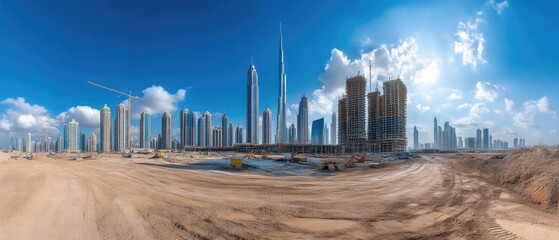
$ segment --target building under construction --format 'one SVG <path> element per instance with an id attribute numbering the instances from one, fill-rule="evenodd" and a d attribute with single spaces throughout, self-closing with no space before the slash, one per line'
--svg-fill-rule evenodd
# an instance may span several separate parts
<path id="1" fill-rule="evenodd" d="M 407 104 L 407 88 L 400 78 L 389 80 L 383 83 L 383 95 L 377 88 L 365 96 L 366 88 L 366 82 L 365 77 L 359 75 L 354 77 L 346 79 L 346 94 L 338 102 L 338 144 L 343 147 L 344 151 L 349 153 L 362 151 L 377 152 L 402 152 L 406 150 L 407 142 L 406 134 Z M 368 102 L 368 113 L 367 132 L 365 128 L 366 119 L 365 110 L 365 101 L 366 97 Z"/>
<path id="2" fill-rule="evenodd" d="M 372 152 L 402 152 L 406 150 L 407 142 L 406 134 L 407 104 L 407 89 L 401 78 L 390 80 L 383 82 L 383 95 L 376 89 L 368 94 L 368 150 Z"/>
<path id="3" fill-rule="evenodd" d="M 366 109 L 365 104 L 366 80 L 363 76 L 359 75 L 354 77 L 346 79 L 346 95 L 338 101 L 339 122 L 338 126 L 339 145 L 343 146 L 346 152 L 359 152 L 367 149 L 367 137 L 365 125 Z"/>

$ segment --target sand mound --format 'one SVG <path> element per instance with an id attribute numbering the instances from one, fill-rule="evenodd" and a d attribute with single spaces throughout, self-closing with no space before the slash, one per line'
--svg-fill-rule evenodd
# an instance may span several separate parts
<path id="1" fill-rule="evenodd" d="M 559 149 L 547 149 L 539 147 L 534 148 L 522 149 L 508 154 L 503 157 L 489 157 L 485 159 L 478 158 L 471 156 L 462 156 L 457 161 L 457 167 L 470 169 L 467 172 L 477 175 L 502 184 L 528 198 L 533 202 L 549 208 L 557 208 L 559 201 Z"/>

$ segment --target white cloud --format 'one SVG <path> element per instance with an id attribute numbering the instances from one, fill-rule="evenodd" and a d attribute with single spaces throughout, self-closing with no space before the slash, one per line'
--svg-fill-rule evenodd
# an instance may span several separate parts
<path id="1" fill-rule="evenodd" d="M 482 83 L 483 82 L 478 82 L 476 83 L 475 92 L 475 98 L 477 99 L 490 101 L 494 101 L 503 90 L 504 92 L 504 88 L 500 86 L 495 85 L 488 82 Z"/>
<path id="2" fill-rule="evenodd" d="M 153 86 L 143 90 L 142 101 L 133 100 L 132 105 L 132 114 L 134 119 L 139 119 L 140 115 L 142 111 L 146 110 L 152 114 L 160 114 L 167 111 L 172 112 L 176 111 L 178 108 L 178 104 L 185 99 L 186 91 L 185 89 L 180 89 L 174 94 L 170 93 L 161 86 Z M 127 104 L 127 99 L 123 103 Z"/>
<path id="3" fill-rule="evenodd" d="M 488 63 L 483 57 L 485 39 L 483 35 L 478 28 L 479 24 L 484 21 L 479 17 L 474 20 L 469 20 L 466 22 L 458 22 L 457 31 L 454 35 L 458 38 L 454 43 L 454 53 L 462 55 L 462 65 L 470 65 L 474 69 L 476 69 L 478 62 L 482 64 Z"/>
<path id="4" fill-rule="evenodd" d="M 460 90 L 456 89 L 452 89 L 450 94 L 447 98 L 447 99 L 452 100 L 458 100 L 463 98 L 461 93 Z"/>
<path id="5" fill-rule="evenodd" d="M 490 112 L 489 108 L 487 108 L 486 104 L 482 103 L 475 103 L 471 108 L 469 114 L 470 112 L 470 116 L 474 117 L 478 117 L 482 114 Z"/>
<path id="6" fill-rule="evenodd" d="M 431 107 L 420 104 L 417 104 L 416 107 L 419 111 L 423 113 L 428 111 L 431 110 Z"/>
<path id="7" fill-rule="evenodd" d="M 464 109 L 472 107 L 470 106 L 472 105 L 468 103 L 464 103 L 457 106 L 458 109 Z"/>
<path id="8" fill-rule="evenodd" d="M 537 114 L 554 114 L 556 113 L 553 106 L 548 102 L 548 98 L 545 96 L 537 100 L 532 100 L 526 101 L 523 105 L 523 111 L 517 113 L 513 115 L 513 121 L 514 125 L 525 129 L 534 128 L 540 128 L 536 124 L 534 120 Z"/>
<path id="9" fill-rule="evenodd" d="M 77 106 L 69 109 L 68 111 L 60 113 L 57 118 L 66 122 L 70 121 L 71 119 L 75 119 L 79 123 L 80 127 L 99 127 L 100 121 L 100 110 L 92 108 L 88 106 Z"/>
<path id="10" fill-rule="evenodd" d="M 510 99 L 506 98 L 504 100 L 505 104 L 505 108 L 507 112 L 510 112 L 512 109 L 514 105 L 514 101 Z"/>
<path id="11" fill-rule="evenodd" d="M 42 137 L 45 132 L 47 125 L 47 121 L 53 121 L 48 116 L 47 108 L 34 104 L 33 105 L 26 102 L 25 98 L 21 97 L 15 98 L 8 98 L 1 102 L 1 103 L 7 107 L 0 119 L 0 131 L 16 135 L 21 134 L 30 133 L 37 134 Z M 57 128 L 51 124 L 48 124 L 49 132 L 51 133 L 58 134 Z"/>
<path id="12" fill-rule="evenodd" d="M 399 42 L 398 45 L 392 45 L 382 44 L 368 52 L 362 52 L 359 58 L 353 59 L 348 58 L 340 49 L 332 49 L 330 58 L 326 64 L 324 71 L 318 78 L 323 84 L 323 86 L 313 91 L 312 99 L 309 99 L 309 113 L 322 115 L 331 114 L 331 112 L 336 111 L 338 98 L 345 92 L 345 83 L 346 77 L 355 76 L 358 72 L 365 75 L 368 80 L 369 74 L 369 61 L 372 65 L 372 69 L 371 76 L 373 85 L 376 86 L 380 80 L 384 80 L 391 76 L 393 77 L 400 76 L 402 80 L 411 82 L 413 84 L 429 84 L 438 81 L 440 63 L 438 59 L 428 59 L 419 57 L 419 46 L 414 38 L 408 38 Z"/>
<path id="13" fill-rule="evenodd" d="M 526 112 L 530 112 L 551 113 L 556 113 L 552 105 L 548 102 L 548 98 L 545 96 L 537 100 L 530 100 L 524 103 L 524 108 Z"/>
<path id="14" fill-rule="evenodd" d="M 499 15 L 505 10 L 509 5 L 508 1 L 506 0 L 499 3 L 498 3 L 494 0 L 489 0 L 488 3 L 492 8 L 496 10 Z"/>

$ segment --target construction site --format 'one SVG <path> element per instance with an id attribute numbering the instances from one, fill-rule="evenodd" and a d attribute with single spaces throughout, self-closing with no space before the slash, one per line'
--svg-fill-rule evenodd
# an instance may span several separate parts
<path id="1" fill-rule="evenodd" d="M 405 152 L 407 147 L 406 129 L 407 109 L 407 89 L 401 78 L 391 79 L 383 82 L 383 94 L 378 90 L 378 84 L 373 92 L 372 89 L 365 96 L 367 83 L 363 75 L 358 74 L 357 76 L 346 79 L 346 95 L 342 96 L 338 101 L 338 112 L 339 116 L 338 129 L 338 138 L 339 144 L 344 152 L 353 153 L 364 151 L 376 153 L 397 152 L 395 153 Z M 372 82 L 368 85 L 372 88 Z M 367 128 L 364 127 L 367 121 Z M 367 119 L 365 114 L 367 109 Z"/>
<path id="2" fill-rule="evenodd" d="M 167 151 L 126 154 L 43 154 L 0 153 L 0 239 L 326 239 L 559 239 L 559 149 L 530 148 L 508 153 L 434 154 L 411 155 L 375 154 L 270 154 L 266 151 L 242 153 L 236 152 L 196 152 L 174 153 Z"/>

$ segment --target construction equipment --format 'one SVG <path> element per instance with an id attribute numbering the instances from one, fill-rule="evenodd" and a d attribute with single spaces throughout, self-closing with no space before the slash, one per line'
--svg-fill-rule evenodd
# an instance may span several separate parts
<path id="1" fill-rule="evenodd" d="M 122 154 L 123 158 L 132 158 L 132 153 L 128 152 L 126 152 Z"/>
<path id="2" fill-rule="evenodd" d="M 25 159 L 30 160 L 34 160 L 34 158 L 33 154 L 30 153 L 25 156 L 24 157 Z"/>
<path id="3" fill-rule="evenodd" d="M 154 157 L 153 155 L 152 159 L 168 159 L 167 155 L 166 157 L 166 152 L 162 151 L 156 151 Z"/>
<path id="4" fill-rule="evenodd" d="M 245 157 L 247 159 L 254 159 L 255 157 L 255 155 L 253 151 L 250 151 L 250 153 L 249 151 Z"/>
<path id="5" fill-rule="evenodd" d="M 293 154 L 291 160 L 294 162 L 300 163 L 303 162 L 307 162 L 307 156 L 303 154 Z"/>
<path id="6" fill-rule="evenodd" d="M 243 165 L 243 158 L 239 157 L 233 157 L 235 158 L 231 158 L 230 164 L 231 168 L 237 168 L 241 169 Z"/>
<path id="7" fill-rule="evenodd" d="M 104 89 L 110 91 L 123 95 L 128 97 L 128 117 L 127 130 L 128 142 L 128 147 L 129 149 L 132 145 L 131 130 L 131 100 L 133 99 L 137 99 L 141 101 L 143 101 L 143 99 L 137 96 L 133 96 L 130 90 L 129 94 L 127 94 L 127 93 L 110 88 L 93 82 L 89 81 L 87 83 Z"/>
<path id="8" fill-rule="evenodd" d="M 261 158 L 263 159 L 267 159 L 268 157 L 268 152 L 266 150 L 262 150 L 261 153 Z"/>

